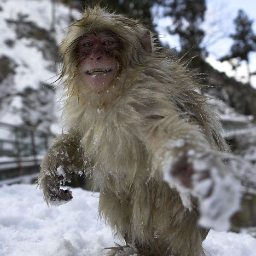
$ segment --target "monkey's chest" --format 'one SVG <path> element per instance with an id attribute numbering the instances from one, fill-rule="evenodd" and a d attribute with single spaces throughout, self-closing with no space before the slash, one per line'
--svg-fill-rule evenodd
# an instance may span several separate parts
<path id="1" fill-rule="evenodd" d="M 140 173 L 143 173 L 146 168 L 147 170 L 148 157 L 144 145 L 137 136 L 136 129 L 124 123 L 120 122 L 118 125 L 113 122 L 94 122 L 84 134 L 82 141 L 84 148 L 85 154 L 90 157 L 94 165 L 94 175 L 97 182 L 106 182 L 106 180 L 120 185 L 126 183 L 128 187 L 134 182 L 134 178 Z"/>

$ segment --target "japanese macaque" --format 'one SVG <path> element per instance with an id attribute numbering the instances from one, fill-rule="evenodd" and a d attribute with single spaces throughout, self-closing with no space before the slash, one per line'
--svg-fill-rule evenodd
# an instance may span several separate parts
<path id="1" fill-rule="evenodd" d="M 107 12 L 99 7 L 86 8 L 83 18 L 75 22 L 61 45 L 61 55 L 63 59 L 63 67 L 61 76 L 65 81 L 64 103 L 63 115 L 66 132 L 59 137 L 44 157 L 39 178 L 39 184 L 44 193 L 45 201 L 50 204 L 66 202 L 72 199 L 72 191 L 60 189 L 60 184 L 71 179 L 73 173 L 84 171 L 92 178 L 95 190 L 100 192 L 99 213 L 119 236 L 123 238 L 127 245 L 105 250 L 108 255 L 200 256 L 205 255 L 202 244 L 209 230 L 198 225 L 198 219 L 205 211 L 214 219 L 221 215 L 221 207 L 216 200 L 206 208 L 200 207 L 207 198 L 214 194 L 215 186 L 212 169 L 217 170 L 217 176 L 226 178 L 225 165 L 218 156 L 218 152 L 226 150 L 227 146 L 220 134 L 220 126 L 214 113 L 208 105 L 206 97 L 198 93 L 194 77 L 179 61 L 175 61 L 157 48 L 150 32 L 138 22 L 116 14 Z M 198 188 L 198 184 L 204 185 L 203 194 Z M 232 187 L 226 187 L 229 191 L 233 195 Z"/>

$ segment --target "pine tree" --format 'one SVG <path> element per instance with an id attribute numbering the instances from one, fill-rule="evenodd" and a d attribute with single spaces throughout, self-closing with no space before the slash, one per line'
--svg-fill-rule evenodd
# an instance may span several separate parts
<path id="1" fill-rule="evenodd" d="M 256 35 L 253 31 L 252 27 L 253 21 L 249 19 L 245 12 L 243 10 L 239 10 L 237 16 L 234 21 L 235 25 L 235 33 L 230 35 L 230 38 L 234 39 L 233 40 L 233 45 L 232 45 L 230 50 L 230 54 L 221 58 L 220 60 L 222 61 L 229 60 L 231 61 L 235 59 L 239 61 L 238 62 L 238 63 L 232 67 L 236 68 L 241 65 L 241 62 L 244 61 L 246 62 L 248 69 L 248 79 L 250 83 L 251 74 L 249 68 L 249 54 L 252 52 L 256 51 Z"/>
<path id="2" fill-rule="evenodd" d="M 107 7 L 111 11 L 123 14 L 131 18 L 138 19 L 144 23 L 149 29 L 154 30 L 153 20 L 154 18 L 151 11 L 152 7 L 156 5 L 159 6 L 164 7 L 166 10 L 164 14 L 165 17 L 171 16 L 173 20 L 173 26 L 168 30 L 172 34 L 178 34 L 180 38 L 181 50 L 181 56 L 185 54 L 187 59 L 191 59 L 198 56 L 206 53 L 206 50 L 201 48 L 201 43 L 204 37 L 204 30 L 200 27 L 203 22 L 206 9 L 206 0 L 168 0 L 170 1 L 162 0 L 93 0 L 89 1 L 79 0 L 61 0 L 65 2 L 79 3 L 81 10 L 85 4 L 93 5 L 98 4 L 103 7 Z M 190 66 L 196 67 L 202 70 L 204 65 L 202 58 L 195 58 Z"/>
<path id="3" fill-rule="evenodd" d="M 172 17 L 173 23 L 171 27 L 170 25 L 169 32 L 172 34 L 178 34 L 180 40 L 181 50 L 182 55 L 186 54 L 186 57 L 193 58 L 200 55 L 204 52 L 205 54 L 205 49 L 202 49 L 200 45 L 204 37 L 204 32 L 200 25 L 203 23 L 206 9 L 206 4 L 205 0 L 199 0 L 195 1 L 191 0 L 171 0 L 168 5 L 169 9 L 164 15 Z M 191 63 L 193 67 L 194 66 L 201 68 L 201 58 L 197 58 Z"/>
<path id="4" fill-rule="evenodd" d="M 81 11 L 83 9 L 85 5 L 89 5 L 93 6 L 99 3 L 101 7 L 105 7 L 109 10 L 111 11 L 115 11 L 117 13 L 124 14 L 129 17 L 132 18 L 141 20 L 143 22 L 148 25 L 152 28 L 152 17 L 150 9 L 154 5 L 156 1 L 154 0 L 93 0 L 89 1 L 79 0 L 61 0 L 65 2 L 65 3 L 72 2 L 72 3 L 77 2 L 80 6 Z"/>

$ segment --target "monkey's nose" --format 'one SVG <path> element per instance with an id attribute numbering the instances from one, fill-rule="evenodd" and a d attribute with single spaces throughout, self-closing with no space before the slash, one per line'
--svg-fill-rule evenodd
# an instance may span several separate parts
<path id="1" fill-rule="evenodd" d="M 100 60 L 101 59 L 103 55 L 101 51 L 93 51 L 90 55 L 90 59 L 93 60 Z"/>

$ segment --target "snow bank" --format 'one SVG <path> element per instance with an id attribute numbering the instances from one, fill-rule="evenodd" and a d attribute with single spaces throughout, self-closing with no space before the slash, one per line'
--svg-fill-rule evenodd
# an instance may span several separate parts
<path id="1" fill-rule="evenodd" d="M 74 189 L 73 194 L 75 198 L 70 203 L 57 207 L 48 207 L 43 200 L 43 196 L 40 190 L 34 185 L 15 185 L 11 186 L 5 186 L 0 189 L 1 200 L 0 211 L 0 256 L 7 256 L 79 256 L 102 255 L 104 247 L 110 246 L 114 246 L 113 237 L 111 231 L 99 220 L 97 211 L 98 201 L 98 194 L 84 191 L 81 189 Z"/>
<path id="2" fill-rule="evenodd" d="M 48 207 L 43 200 L 42 192 L 34 185 L 15 185 L 11 186 L 4 186 L 0 188 L 1 203 L 0 208 L 0 256 L 67 256 L 99 256 L 104 255 L 104 248 L 113 246 L 115 241 L 120 243 L 111 232 L 98 217 L 97 209 L 98 205 L 98 194 L 82 190 L 78 188 L 72 189 L 74 198 L 70 203 L 56 207 Z M 204 243 L 204 247 L 209 256 L 256 256 L 256 239 L 246 234 L 238 234 L 226 232 L 219 232 L 211 231 Z"/>

